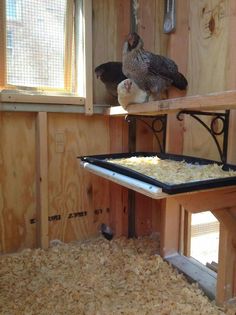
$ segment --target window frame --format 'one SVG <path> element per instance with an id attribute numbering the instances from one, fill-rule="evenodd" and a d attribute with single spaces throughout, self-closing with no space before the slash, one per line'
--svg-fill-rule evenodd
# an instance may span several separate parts
<path id="1" fill-rule="evenodd" d="M 0 92 L 0 102 L 15 102 L 15 103 L 24 101 L 26 103 L 53 103 L 57 102 L 67 104 L 85 104 L 85 114 L 93 114 L 93 79 L 92 56 L 92 0 L 67 0 L 66 28 L 65 41 L 65 52 L 64 75 L 64 89 L 25 87 L 7 84 L 6 79 L 7 72 L 6 51 L 7 53 L 6 14 L 6 0 L 2 0 L 0 3 L 0 28 L 3 32 L 0 32 Z M 82 55 L 75 54 L 75 58 L 72 54 L 73 48 L 76 48 L 77 44 L 76 25 L 78 17 L 75 13 L 78 6 L 82 6 L 83 14 L 83 27 L 84 45 Z M 77 65 L 77 58 L 83 60 L 84 68 L 84 72 L 78 79 L 75 75 L 75 82 L 72 82 L 72 67 Z M 83 85 L 82 95 L 78 95 L 78 82 Z M 75 28 L 75 32 L 73 32 L 74 26 Z M 73 72 L 77 75 L 76 71 Z M 52 97 L 50 102 L 50 96 Z"/>

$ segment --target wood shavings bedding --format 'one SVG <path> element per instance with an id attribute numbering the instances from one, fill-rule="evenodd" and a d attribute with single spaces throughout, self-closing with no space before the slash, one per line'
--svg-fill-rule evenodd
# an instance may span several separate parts
<path id="1" fill-rule="evenodd" d="M 61 315 L 122 315 L 182 315 L 186 314 L 197 315 L 218 315 L 229 314 L 218 308 L 206 298 L 196 285 L 191 285 L 159 256 L 154 254 L 155 246 L 152 240 L 148 239 L 128 240 L 124 238 L 115 239 L 110 242 L 102 238 L 95 239 L 76 243 L 53 246 L 48 250 L 37 249 L 33 250 L 27 249 L 18 254 L 0 256 L 0 315 Z"/>
<path id="2" fill-rule="evenodd" d="M 141 173 L 157 180 L 164 183 L 169 184 L 180 184 L 198 181 L 236 176 L 236 171 L 224 171 L 217 163 L 204 165 L 196 164 L 191 164 L 184 161 L 177 161 L 166 159 L 161 159 L 157 156 L 141 157 L 137 157 L 133 156 L 135 157 L 116 159 L 109 159 L 106 161 L 126 167 Z"/>

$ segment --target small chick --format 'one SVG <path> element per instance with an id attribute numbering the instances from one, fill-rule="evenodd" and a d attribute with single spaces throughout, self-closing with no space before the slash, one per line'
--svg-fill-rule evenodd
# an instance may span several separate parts
<path id="1" fill-rule="evenodd" d="M 117 98 L 117 85 L 122 81 L 126 79 L 126 76 L 123 74 L 122 69 L 122 63 L 120 62 L 107 62 L 96 67 L 94 71 L 98 79 L 100 79 L 104 84 L 108 93 L 112 95 L 113 97 Z"/>
<path id="2" fill-rule="evenodd" d="M 126 79 L 120 83 L 119 84 L 117 88 L 118 96 L 118 101 L 121 106 L 125 109 L 126 109 L 129 104 L 136 103 L 143 103 L 148 100 L 148 95 L 146 91 L 140 89 L 136 83 L 130 79 Z"/>

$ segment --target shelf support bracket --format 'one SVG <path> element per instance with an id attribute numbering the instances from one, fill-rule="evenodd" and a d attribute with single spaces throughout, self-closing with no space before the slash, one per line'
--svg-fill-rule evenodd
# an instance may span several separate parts
<path id="1" fill-rule="evenodd" d="M 153 133 L 155 137 L 161 152 L 163 153 L 165 152 L 166 138 L 167 117 L 167 115 L 150 116 L 142 115 L 127 115 L 126 114 L 125 119 L 129 124 L 132 120 L 140 121 L 148 127 Z"/>
<path id="2" fill-rule="evenodd" d="M 208 131 L 216 145 L 219 153 L 220 159 L 223 163 L 227 163 L 227 155 L 228 139 L 229 119 L 230 111 L 226 109 L 225 113 L 211 112 L 191 111 L 185 110 L 181 110 L 177 115 L 177 119 L 180 121 L 184 120 L 183 119 L 183 115 L 185 114 L 189 115 L 197 121 Z M 211 116 L 212 118 L 210 124 L 208 125 L 198 116 Z M 219 135 L 223 135 L 223 143 L 221 146 L 217 136 L 221 136 Z M 222 126 L 220 130 L 216 130 L 217 122 L 220 121 Z"/>

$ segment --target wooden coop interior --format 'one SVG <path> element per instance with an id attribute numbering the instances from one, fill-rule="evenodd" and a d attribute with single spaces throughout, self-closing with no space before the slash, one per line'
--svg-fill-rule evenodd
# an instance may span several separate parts
<path id="1" fill-rule="evenodd" d="M 176 31 L 167 34 L 163 32 L 164 0 L 139 0 L 135 1 L 113 0 L 84 0 L 83 5 L 85 24 L 84 54 L 81 58 L 85 66 L 84 78 L 77 77 L 77 87 L 83 81 L 86 87 L 85 94 L 71 93 L 75 78 L 75 73 L 66 82 L 64 91 L 47 91 L 43 93 L 36 89 L 26 89 L 11 85 L 6 80 L 7 67 L 6 58 L 6 32 L 0 31 L 0 235 L 0 254 L 15 253 L 27 248 L 48 248 L 51 240 L 59 240 L 66 243 L 87 239 L 98 235 L 101 222 L 110 225 L 116 237 L 138 237 L 156 234 L 160 236 L 160 255 L 180 269 L 187 265 L 185 272 L 191 274 L 199 267 L 198 280 L 213 286 L 213 296 L 219 305 L 236 297 L 236 186 L 216 188 L 168 196 L 164 194 L 155 199 L 139 191 L 134 191 L 127 183 L 126 187 L 91 173 L 81 167 L 78 157 L 90 155 L 142 151 L 160 152 L 156 134 L 151 127 L 153 121 L 159 126 L 165 119 L 165 133 L 159 133 L 157 138 L 167 153 L 188 155 L 236 164 L 236 50 L 235 39 L 236 17 L 236 2 L 232 0 L 188 0 L 176 1 Z M 123 41 L 133 27 L 143 37 L 145 49 L 168 57 L 174 60 L 188 81 L 188 89 L 183 93 L 172 87 L 168 93 L 168 99 L 141 104 L 132 104 L 125 110 L 108 96 L 104 86 L 95 76 L 94 69 L 97 65 L 110 61 L 121 61 Z M 219 257 L 216 276 L 209 280 L 206 268 L 193 263 L 189 254 L 191 214 L 209 211 L 219 220 Z M 208 127 L 217 115 L 221 117 L 213 126 L 220 131 L 227 118 L 227 132 L 216 137 L 222 151 L 220 153 L 212 136 L 191 114 L 197 115 Z M 70 66 L 71 58 L 70 51 L 76 50 L 72 43 L 67 39 L 66 73 L 75 72 Z M 5 30 L 6 19 L 3 12 L 6 0 L 0 1 L 0 29 Z M 66 21 L 68 39 L 73 27 L 73 22 L 69 17 Z M 73 0 L 67 0 L 68 12 L 73 9 Z"/>

